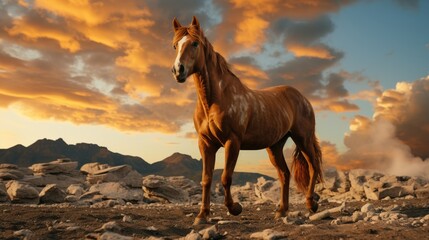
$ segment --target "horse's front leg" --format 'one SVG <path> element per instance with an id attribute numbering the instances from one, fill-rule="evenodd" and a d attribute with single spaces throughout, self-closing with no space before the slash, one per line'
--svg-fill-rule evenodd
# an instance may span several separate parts
<path id="1" fill-rule="evenodd" d="M 239 215 L 242 211 L 242 206 L 238 203 L 234 203 L 232 197 L 230 188 L 232 183 L 232 177 L 237 160 L 239 154 L 240 148 L 240 142 L 236 136 L 234 135 L 226 142 L 225 147 L 225 167 L 223 171 L 221 180 L 225 191 L 225 205 L 228 209 L 229 213 L 233 215 Z"/>
<path id="2" fill-rule="evenodd" d="M 204 224 L 207 223 L 207 219 L 210 213 L 210 204 L 211 186 L 214 166 L 215 164 L 215 156 L 217 151 L 219 147 L 214 146 L 203 139 L 201 137 L 198 142 L 203 164 L 202 177 L 202 203 L 200 211 L 196 218 L 195 217 L 194 225 Z"/>

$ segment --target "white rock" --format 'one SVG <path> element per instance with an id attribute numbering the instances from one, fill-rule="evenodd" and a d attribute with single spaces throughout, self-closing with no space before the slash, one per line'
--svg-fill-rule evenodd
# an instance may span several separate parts
<path id="1" fill-rule="evenodd" d="M 363 207 L 362 205 L 361 212 L 365 213 L 370 212 L 374 212 L 375 210 L 374 206 L 372 206 L 374 205 L 370 203 L 366 203 Z"/>
<path id="2" fill-rule="evenodd" d="M 280 232 L 270 229 L 266 229 L 261 232 L 252 233 L 250 236 L 251 239 L 259 239 L 268 240 L 283 239 L 287 239 L 287 233 L 285 232 Z"/>
<path id="3" fill-rule="evenodd" d="M 258 178 L 257 183 L 254 185 L 255 189 L 255 193 L 257 197 L 263 200 L 267 200 L 271 202 L 276 204 L 279 202 L 280 198 L 280 185 L 278 181 L 266 180 L 265 178 L 262 177 Z"/>
<path id="4" fill-rule="evenodd" d="M 84 190 L 81 184 L 72 184 L 67 188 L 66 193 L 70 195 L 74 195 L 78 197 L 82 195 L 84 192 Z"/>
<path id="5" fill-rule="evenodd" d="M 44 174 L 32 176 L 25 176 L 22 180 L 34 186 L 41 187 L 43 187 L 49 184 L 56 184 L 59 188 L 63 189 L 67 189 L 69 185 L 76 184 L 83 184 L 85 180 L 83 176 L 80 173 L 76 172 L 78 173 L 62 174 Z"/>
<path id="6" fill-rule="evenodd" d="M 309 217 L 310 222 L 311 221 L 314 221 L 323 219 L 327 218 L 331 216 L 331 214 L 343 212 L 345 209 L 345 202 L 343 202 L 340 206 L 325 210 L 318 213 L 316 213 Z"/>
<path id="7" fill-rule="evenodd" d="M 184 237 L 183 238 L 179 238 L 179 240 L 201 240 L 202 238 L 202 237 L 199 233 L 194 231 L 193 229 L 191 232 Z"/>
<path id="8" fill-rule="evenodd" d="M 98 192 L 106 198 L 111 199 L 122 199 L 126 201 L 139 201 L 143 200 L 143 193 L 141 189 L 129 188 L 123 183 L 121 182 L 105 182 L 103 183 L 95 184 L 91 186 L 88 192 Z"/>
<path id="9" fill-rule="evenodd" d="M 27 229 L 23 229 L 13 232 L 13 235 L 18 237 L 22 237 L 22 239 L 32 239 L 33 233 L 31 230 Z"/>
<path id="10" fill-rule="evenodd" d="M 121 228 L 115 221 L 111 221 L 109 222 L 108 222 L 102 225 L 102 227 L 94 231 L 98 232 L 105 231 L 111 231 L 118 232 L 122 229 Z"/>
<path id="11" fill-rule="evenodd" d="M 77 166 L 78 166 L 78 162 L 74 161 L 72 161 L 69 159 L 59 159 L 48 163 L 44 163 L 34 164 L 29 168 L 36 174 L 48 174 L 71 173 L 76 170 Z"/>
<path id="12" fill-rule="evenodd" d="M 94 163 L 87 163 L 83 165 L 80 169 L 81 172 L 87 174 L 93 174 L 98 171 L 101 170 L 111 167 L 107 164 L 101 164 L 97 162 L 92 162 Z"/>
<path id="13" fill-rule="evenodd" d="M 94 172 L 87 175 L 87 181 L 92 184 L 103 182 L 122 182 L 131 187 L 142 187 L 142 175 L 136 171 L 132 169 L 132 167 L 128 165 L 119 165 L 121 166 L 108 167 Z"/>
<path id="14" fill-rule="evenodd" d="M 27 203 L 38 204 L 39 202 L 39 192 L 33 187 L 26 183 L 14 180 L 8 182 L 6 186 L 9 197 L 11 199 L 12 203 Z"/>
<path id="15" fill-rule="evenodd" d="M 117 233 L 111 232 L 105 232 L 97 239 L 102 240 L 132 240 L 135 238 L 131 237 L 125 236 Z"/>
<path id="16" fill-rule="evenodd" d="M 153 175 L 149 175 L 144 177 L 142 182 L 143 186 L 144 196 L 152 201 L 159 202 L 168 202 L 172 203 L 189 202 L 189 193 L 195 192 L 194 189 L 199 188 L 192 180 L 187 179 L 183 177 L 165 177 Z"/>

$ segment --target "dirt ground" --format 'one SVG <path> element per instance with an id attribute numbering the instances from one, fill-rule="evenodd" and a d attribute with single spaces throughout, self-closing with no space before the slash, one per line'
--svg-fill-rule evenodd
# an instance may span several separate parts
<path id="1" fill-rule="evenodd" d="M 92 234 L 105 223 L 115 220 L 121 228 L 115 232 L 124 235 L 139 238 L 146 238 L 151 236 L 169 239 L 174 239 L 186 236 L 193 229 L 192 224 L 195 216 L 198 212 L 199 205 L 177 205 L 173 204 L 161 205 L 138 205 L 107 208 L 97 208 L 70 206 L 39 206 L 3 204 L 0 207 L 0 239 L 20 239 L 12 234 L 17 230 L 26 229 L 32 230 L 34 239 L 81 239 L 90 238 Z M 230 221 L 225 224 L 218 224 L 219 232 L 225 235 L 223 239 L 249 239 L 252 233 L 270 229 L 287 232 L 287 239 L 420 239 L 427 239 L 429 231 L 428 224 L 415 227 L 408 225 L 403 226 L 398 222 L 387 224 L 384 220 L 376 223 L 361 221 L 353 224 L 331 225 L 332 218 L 311 222 L 314 226 L 289 225 L 280 220 L 273 220 L 275 205 L 271 204 L 253 205 L 245 205 L 241 216 L 228 216 L 225 206 L 216 204 L 212 208 L 212 214 L 213 222 L 206 226 L 200 226 L 197 230 L 214 224 L 219 220 Z M 385 207 L 395 204 L 401 206 L 400 212 L 411 217 L 422 217 L 429 214 L 429 199 L 413 199 L 409 200 L 393 200 L 372 202 L 375 207 Z M 365 202 L 348 202 L 345 210 L 351 214 L 365 204 Z M 324 202 L 319 206 L 319 211 L 337 206 L 340 204 Z M 304 205 L 291 205 L 289 211 L 305 210 Z M 131 216 L 132 222 L 122 222 L 123 215 Z M 66 230 L 63 226 L 72 226 L 78 226 L 73 230 Z"/>

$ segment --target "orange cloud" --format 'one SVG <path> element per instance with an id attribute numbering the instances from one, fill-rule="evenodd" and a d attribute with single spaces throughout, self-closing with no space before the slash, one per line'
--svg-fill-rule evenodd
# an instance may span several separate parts
<path id="1" fill-rule="evenodd" d="M 333 59 L 334 57 L 335 56 L 331 55 L 330 51 L 324 47 L 320 46 L 308 46 L 302 45 L 298 43 L 294 43 L 292 44 L 288 44 L 287 46 L 288 50 L 292 52 L 296 57 L 311 57 L 325 59 Z"/>

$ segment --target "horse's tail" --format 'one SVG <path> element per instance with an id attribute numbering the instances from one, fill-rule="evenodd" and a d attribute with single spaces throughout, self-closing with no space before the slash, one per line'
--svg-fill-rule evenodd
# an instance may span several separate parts
<path id="1" fill-rule="evenodd" d="M 310 176 L 308 163 L 304 154 L 308 152 L 313 152 L 314 156 L 312 158 L 310 154 L 305 154 L 311 159 L 309 159 L 312 165 L 314 170 L 314 174 L 317 182 L 323 182 L 322 165 L 322 154 L 319 143 L 315 135 L 314 134 L 307 140 L 309 148 L 313 149 L 301 149 L 297 146 L 294 151 L 293 155 L 293 159 L 292 166 L 295 182 L 297 185 L 298 189 L 304 193 L 307 191 L 310 181 Z"/>

